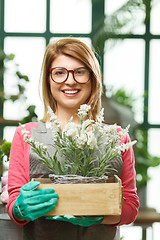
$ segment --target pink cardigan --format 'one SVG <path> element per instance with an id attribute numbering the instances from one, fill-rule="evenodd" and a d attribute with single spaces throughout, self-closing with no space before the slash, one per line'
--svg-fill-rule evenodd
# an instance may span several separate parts
<path id="1" fill-rule="evenodd" d="M 9 201 L 7 205 L 7 211 L 12 221 L 20 225 L 25 225 L 28 221 L 18 221 L 14 216 L 12 212 L 13 206 L 17 197 L 19 196 L 21 187 L 30 181 L 29 174 L 29 161 L 30 145 L 25 142 L 21 133 L 21 129 L 19 126 L 16 130 L 13 140 L 11 148 L 9 168 L 8 183 Z M 135 176 L 136 174 L 134 165 L 135 163 L 133 150 L 131 147 L 128 151 L 122 152 L 123 167 L 122 168 L 121 178 L 123 189 L 123 195 L 125 200 L 123 202 L 121 220 L 119 224 L 115 225 L 116 226 L 118 225 L 129 224 L 133 222 L 137 216 L 139 204 L 139 199 L 136 193 L 136 189 Z M 30 133 L 32 128 L 36 128 L 38 123 L 32 123 L 32 122 L 25 125 L 26 131 L 27 129 Z M 131 140 L 128 135 L 123 141 L 125 143 Z M 122 130 L 119 128 L 118 132 Z"/>

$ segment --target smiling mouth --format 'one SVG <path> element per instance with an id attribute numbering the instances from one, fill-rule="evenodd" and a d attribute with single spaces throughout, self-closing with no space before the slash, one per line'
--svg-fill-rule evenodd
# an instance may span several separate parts
<path id="1" fill-rule="evenodd" d="M 70 95 L 78 93 L 80 90 L 63 90 L 62 92 L 66 94 L 70 94 Z"/>

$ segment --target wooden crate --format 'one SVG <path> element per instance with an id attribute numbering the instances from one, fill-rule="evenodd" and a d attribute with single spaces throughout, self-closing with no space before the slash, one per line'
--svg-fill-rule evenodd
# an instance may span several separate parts
<path id="1" fill-rule="evenodd" d="M 58 215 L 58 216 L 69 215 L 81 216 L 82 215 L 121 215 L 122 199 L 122 190 L 121 181 L 116 175 L 112 178 L 108 179 L 107 183 L 102 183 L 68 184 L 55 184 L 51 183 L 50 179 L 43 178 L 33 179 L 34 180 L 42 182 L 37 189 L 52 188 L 58 193 L 59 197 L 58 202 L 54 210 L 48 213 L 47 216 Z"/>

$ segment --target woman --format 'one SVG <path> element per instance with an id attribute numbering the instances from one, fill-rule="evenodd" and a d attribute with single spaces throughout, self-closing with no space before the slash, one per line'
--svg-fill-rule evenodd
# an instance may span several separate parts
<path id="1" fill-rule="evenodd" d="M 50 220 L 43 217 L 45 214 L 55 208 L 58 201 L 58 195 L 52 189 L 40 190 L 35 190 L 39 183 L 30 181 L 34 177 L 47 177 L 50 172 L 38 159 L 38 158 L 32 151 L 27 143 L 23 139 L 19 126 L 15 133 L 11 150 L 9 172 L 9 185 L 8 189 L 10 198 L 7 207 L 7 211 L 13 221 L 20 225 L 24 225 L 24 239 L 33 239 L 37 240 L 46 239 L 71 239 L 83 239 L 116 240 L 120 239 L 119 226 L 123 224 L 129 224 L 134 221 L 138 211 L 139 202 L 136 192 L 135 177 L 134 158 L 133 149 L 131 148 L 123 153 L 121 157 L 113 160 L 112 164 L 117 171 L 116 173 L 121 179 L 123 187 L 123 191 L 124 197 L 121 216 L 106 216 L 98 218 L 90 223 L 87 217 L 79 223 L 76 219 L 69 219 L 61 217 L 56 220 Z M 73 38 L 67 39 L 68 38 L 49 44 L 46 50 L 42 68 L 43 84 L 44 115 L 42 121 L 35 123 L 29 123 L 24 126 L 37 141 L 47 144 L 51 143 L 52 139 L 51 133 L 46 127 L 46 122 L 49 120 L 47 114 L 47 106 L 50 106 L 61 122 L 62 130 L 73 115 L 73 122 L 79 124 L 79 120 L 76 114 L 80 106 L 86 103 L 90 105 L 89 117 L 95 121 L 101 106 L 101 98 L 102 86 L 100 68 L 97 60 L 92 50 L 82 42 Z M 121 143 L 130 141 L 129 135 Z M 113 175 L 110 171 L 109 175 Z M 51 149 L 51 155 L 53 150 Z"/>

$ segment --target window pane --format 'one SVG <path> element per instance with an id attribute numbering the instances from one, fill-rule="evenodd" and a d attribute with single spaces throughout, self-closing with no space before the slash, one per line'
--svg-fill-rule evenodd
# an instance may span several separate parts
<path id="1" fill-rule="evenodd" d="M 17 127 L 6 127 L 5 126 L 3 135 L 5 140 L 11 142 L 12 142 L 13 138 L 16 128 Z"/>
<path id="2" fill-rule="evenodd" d="M 160 157 L 159 145 L 160 133 L 160 129 L 150 129 L 148 132 L 148 147 L 150 154 L 155 155 L 153 156 L 158 156 Z"/>
<path id="3" fill-rule="evenodd" d="M 142 232 L 141 227 L 137 226 L 126 225 L 122 225 L 120 231 L 120 236 L 123 237 L 119 239 L 126 240 L 136 240 L 134 239 L 138 240 L 141 239 L 141 234 L 142 236 L 141 230 Z"/>
<path id="4" fill-rule="evenodd" d="M 120 8 L 129 1 L 127 0 L 118 0 L 120 1 L 112 0 L 105 0 L 105 13 L 110 14 L 108 15 L 112 14 Z"/>
<path id="5" fill-rule="evenodd" d="M 89 47 L 91 47 L 91 39 L 86 37 L 80 37 L 78 38 L 78 37 L 76 39 L 79 39 L 80 41 L 84 42 L 85 44 L 88 45 Z M 62 39 L 62 37 L 54 37 L 50 39 L 50 42 L 54 42 L 59 40 Z M 64 37 L 63 37 L 64 38 Z"/>
<path id="6" fill-rule="evenodd" d="M 109 16 L 109 18 L 106 18 L 106 25 L 109 25 L 111 30 L 112 28 L 115 33 L 123 34 L 128 33 L 139 34 L 143 34 L 145 31 L 144 18 L 145 20 L 145 13 L 144 9 L 146 9 L 142 6 L 141 8 L 140 6 L 134 7 L 135 3 L 133 1 L 133 7 L 132 5 L 132 1 L 124 0 L 105 0 L 105 14 Z M 112 18 L 110 18 L 111 15 L 112 17 L 113 13 L 118 17 L 116 22 L 115 20 L 114 22 Z M 130 2 L 131 3 L 130 6 L 130 8 L 124 6 Z M 118 21 L 118 22 L 119 23 L 117 27 L 117 22 Z"/>
<path id="7" fill-rule="evenodd" d="M 106 42 L 104 60 L 104 83 L 109 89 L 110 85 L 115 90 L 121 88 L 125 89 L 127 94 L 132 93 L 137 99 L 135 106 L 135 117 L 138 122 L 142 122 L 143 118 L 143 99 L 142 101 L 144 78 L 144 40 L 133 40 L 124 40 L 117 43 L 112 49 L 107 47 L 112 45 L 112 40 L 109 40 Z M 136 55 L 138 51 L 138 56 Z"/>
<path id="8" fill-rule="evenodd" d="M 26 105 L 24 101 L 17 101 L 13 102 L 10 100 L 6 100 L 4 103 L 3 117 L 6 119 L 11 120 L 15 120 L 19 121 L 23 119 L 24 118 L 26 114 L 25 109 L 26 109 Z"/>
<path id="9" fill-rule="evenodd" d="M 19 65 L 18 69 L 21 73 L 27 75 L 31 81 L 27 84 L 26 89 L 27 87 L 26 92 L 27 100 L 24 104 L 18 105 L 20 104 L 15 102 L 14 104 L 9 102 L 9 101 L 5 103 L 4 113 L 4 117 L 8 119 L 14 119 L 18 117 L 17 114 L 19 114 L 24 113 L 24 109 L 31 104 L 36 105 L 36 113 L 42 117 L 43 107 L 42 102 L 40 99 L 38 89 L 39 85 L 39 81 L 41 68 L 43 56 L 45 49 L 45 40 L 42 38 L 13 38 L 9 37 L 5 39 L 5 52 L 7 53 L 11 53 L 15 54 L 15 62 Z M 5 77 L 5 92 L 7 92 L 7 89 L 13 84 L 12 81 L 14 81 L 12 69 L 8 69 L 6 75 L 7 73 L 7 77 Z M 13 91 L 15 95 L 16 90 L 14 88 Z M 13 109 L 12 114 L 10 110 L 10 109 Z M 11 95 L 11 88 L 9 91 Z"/>
<path id="10" fill-rule="evenodd" d="M 148 191 L 147 198 L 147 202 L 149 207 L 154 207 L 159 213 L 160 209 L 159 201 L 160 197 L 160 191 L 157 191 L 157 189 L 159 189 L 160 176 L 159 171 L 160 173 L 160 166 L 152 168 L 151 169 L 150 167 L 148 172 L 151 179 L 148 183 L 147 193 Z M 149 152 L 154 156 L 160 157 L 159 145 L 160 133 L 160 129 L 150 129 L 148 133 L 148 142 Z"/>
<path id="11" fill-rule="evenodd" d="M 160 11 L 160 3 L 159 1 L 155 1 L 155 5 L 154 3 L 151 11 L 151 23 L 150 28 L 151 26 L 151 32 L 154 34 L 160 34 L 160 13 L 159 15 Z"/>
<path id="12" fill-rule="evenodd" d="M 46 28 L 45 29 L 46 19 L 46 0 L 13 0 L 5 0 L 5 31 L 8 32 L 44 32 Z"/>
<path id="13" fill-rule="evenodd" d="M 82 1 L 76 0 L 51 0 L 51 7 L 50 11 L 51 15 L 51 32 L 62 33 L 90 33 L 91 31 L 91 13 L 92 9 L 91 0 L 80 0 Z"/>
<path id="14" fill-rule="evenodd" d="M 5 127 L 3 131 L 3 139 L 5 139 L 7 141 L 12 142 L 13 138 L 16 128 L 17 127 Z M 8 173 L 9 165 L 9 161 L 8 163 L 4 157 L 3 166 L 3 176 L 7 175 Z"/>
<path id="15" fill-rule="evenodd" d="M 160 70 L 159 66 L 160 60 L 160 40 L 153 40 L 151 41 L 150 56 L 150 76 L 149 95 L 149 122 L 153 124 L 160 123 L 160 108 L 157 106 L 159 106 L 160 98 L 159 89 L 160 91 Z"/>

